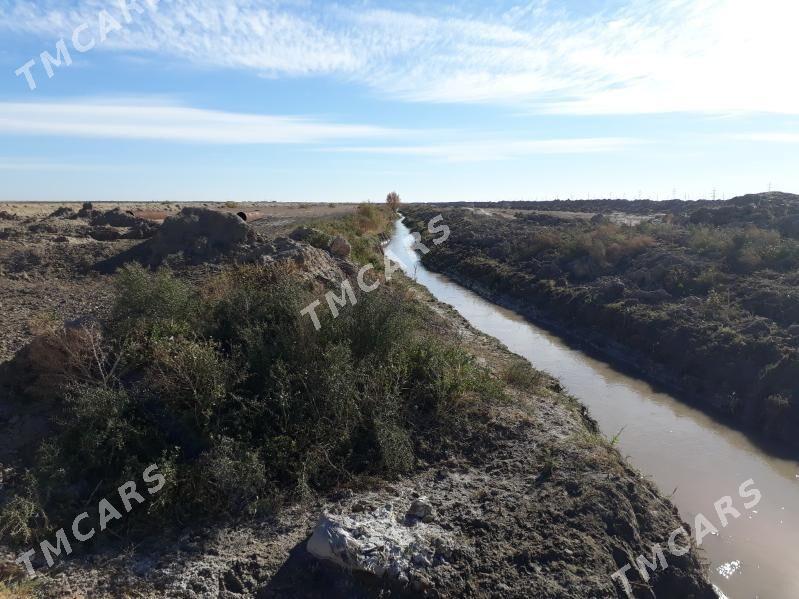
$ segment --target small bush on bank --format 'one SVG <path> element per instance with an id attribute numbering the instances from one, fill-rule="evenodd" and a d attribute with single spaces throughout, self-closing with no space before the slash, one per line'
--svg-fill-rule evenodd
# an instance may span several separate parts
<path id="1" fill-rule="evenodd" d="M 799 245 L 796 240 L 784 237 L 778 231 L 765 229 L 750 225 L 742 228 L 695 226 L 688 228 L 687 243 L 689 247 L 700 254 L 724 260 L 726 268 L 733 273 L 749 273 L 766 268 L 783 271 L 797 268 L 799 264 Z"/>
<path id="2" fill-rule="evenodd" d="M 384 207 L 379 207 L 373 204 L 364 203 L 357 206 L 356 212 L 355 221 L 361 233 L 370 233 L 374 234 L 382 232 L 385 228 L 387 223 L 390 219 Z"/>
<path id="3" fill-rule="evenodd" d="M 356 208 L 355 213 L 333 220 L 318 220 L 307 223 L 312 227 L 320 230 L 327 234 L 329 239 L 334 236 L 340 235 L 346 238 L 351 245 L 352 259 L 356 262 L 363 264 L 369 263 L 374 265 L 376 270 L 383 271 L 383 258 L 376 246 L 374 239 L 376 235 L 388 233 L 394 218 L 386 206 L 364 203 Z"/>
<path id="4" fill-rule="evenodd" d="M 508 367 L 504 373 L 504 377 L 506 382 L 511 385 L 523 389 L 530 388 L 537 385 L 541 379 L 541 372 L 534 369 L 530 363 L 525 360 L 519 360 L 514 362 Z"/>
<path id="5" fill-rule="evenodd" d="M 115 279 L 116 299 L 113 306 L 110 324 L 115 334 L 122 337 L 129 335 L 137 337 L 165 337 L 189 333 L 198 315 L 199 304 L 197 296 L 189 285 L 172 276 L 168 269 L 162 269 L 153 275 L 137 265 L 129 265 L 119 271 Z"/>
<path id="6" fill-rule="evenodd" d="M 639 233 L 637 229 L 608 223 L 595 226 L 581 224 L 565 228 L 560 234 L 560 238 L 556 244 L 550 246 L 557 250 L 565 262 L 577 258 L 588 257 L 598 269 L 607 269 L 616 265 L 624 259 L 638 254 L 655 244 L 654 239 L 648 235 Z M 544 236 L 551 236 L 550 232 Z"/>
<path id="7" fill-rule="evenodd" d="M 693 226 L 688 229 L 687 236 L 687 246 L 700 254 L 704 254 L 714 256 L 719 256 L 723 255 L 728 251 L 732 244 L 730 236 L 726 230 L 712 227 L 702 226 Z"/>
<path id="8" fill-rule="evenodd" d="M 36 497 L 34 497 L 28 488 L 24 493 L 15 495 L 3 505 L 0 511 L 0 537 L 9 539 L 20 544 L 26 544 L 37 538 L 40 531 L 48 529 L 48 523 L 41 506 Z"/>
<path id="9" fill-rule="evenodd" d="M 317 294 L 289 270 L 260 267 L 233 268 L 198 289 L 164 270 L 153 273 L 131 265 L 118 274 L 116 300 L 109 320 L 97 330 L 99 351 L 83 357 L 92 366 L 80 369 L 82 377 L 66 377 L 58 391 L 61 407 L 54 438 L 42 443 L 31 471 L 30 486 L 5 500 L 0 517 L 0 529 L 20 542 L 59 526 L 82 511 L 90 497 L 112 496 L 122 482 L 138 479 L 147 465 L 158 464 L 167 482 L 144 510 L 131 512 L 119 526 L 120 532 L 131 532 L 216 515 L 252 515 L 300 494 L 328 489 L 363 475 L 395 475 L 456 449 L 479 431 L 489 405 L 501 395 L 501 388 L 463 349 L 428 333 L 428 309 L 404 300 L 404 289 L 390 284 L 364 295 L 335 320 L 326 315 L 320 332 L 300 312 Z"/>
<path id="10" fill-rule="evenodd" d="M 309 244 L 319 249 L 327 249 L 332 239 L 331 236 L 321 231 L 314 231 L 314 233 L 308 237 L 305 241 Z"/>

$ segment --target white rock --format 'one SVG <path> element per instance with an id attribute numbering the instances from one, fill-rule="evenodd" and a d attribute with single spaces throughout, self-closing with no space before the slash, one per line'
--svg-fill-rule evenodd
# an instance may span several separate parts
<path id="1" fill-rule="evenodd" d="M 435 554 L 454 545 L 451 534 L 437 526 L 421 522 L 409 527 L 389 504 L 369 512 L 344 515 L 323 514 L 307 544 L 308 551 L 318 559 L 327 561 L 346 569 L 367 572 L 379 577 L 386 576 L 404 583 L 412 579 L 420 570 L 431 567 Z"/>

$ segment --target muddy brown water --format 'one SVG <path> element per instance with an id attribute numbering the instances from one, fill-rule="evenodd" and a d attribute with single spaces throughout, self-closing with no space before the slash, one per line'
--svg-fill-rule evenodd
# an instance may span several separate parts
<path id="1" fill-rule="evenodd" d="M 704 537 L 701 550 L 709 564 L 709 576 L 722 595 L 732 599 L 799 599 L 799 462 L 769 456 L 743 435 L 690 406 L 570 346 L 556 336 L 528 322 L 519 315 L 487 301 L 444 276 L 425 270 L 411 246 L 413 240 L 406 225 L 398 221 L 385 253 L 401 264 L 406 273 L 427 288 L 439 300 L 452 306 L 476 328 L 502 341 L 508 348 L 559 379 L 569 393 L 586 405 L 608 439 L 619 433 L 618 450 L 678 506 L 682 518 L 693 527 L 698 513 L 704 515 L 719 532 Z M 738 486 L 751 478 L 763 497 L 753 509 L 745 510 Z M 723 527 L 714 504 L 727 495 L 732 498 L 732 506 L 742 514 Z"/>

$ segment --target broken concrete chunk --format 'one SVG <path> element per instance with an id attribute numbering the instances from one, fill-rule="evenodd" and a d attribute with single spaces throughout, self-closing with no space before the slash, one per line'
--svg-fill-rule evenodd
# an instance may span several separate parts
<path id="1" fill-rule="evenodd" d="M 409 525 L 401 513 L 397 513 L 389 503 L 368 512 L 353 513 L 349 516 L 324 513 L 307 543 L 308 552 L 318 559 L 330 562 L 348 570 L 364 572 L 379 577 L 386 577 L 401 583 L 422 579 L 426 580 L 420 573 L 444 561 L 444 556 L 450 553 L 454 543 L 449 533 L 435 525 L 415 521 L 413 525 Z"/>

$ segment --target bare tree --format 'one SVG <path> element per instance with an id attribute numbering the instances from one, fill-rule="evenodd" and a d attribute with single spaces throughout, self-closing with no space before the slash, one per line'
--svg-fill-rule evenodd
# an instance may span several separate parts
<path id="1" fill-rule="evenodd" d="M 397 212 L 398 209 L 401 202 L 401 198 L 396 192 L 392 191 L 393 192 L 389 193 L 386 199 L 386 203 L 393 212 Z"/>

